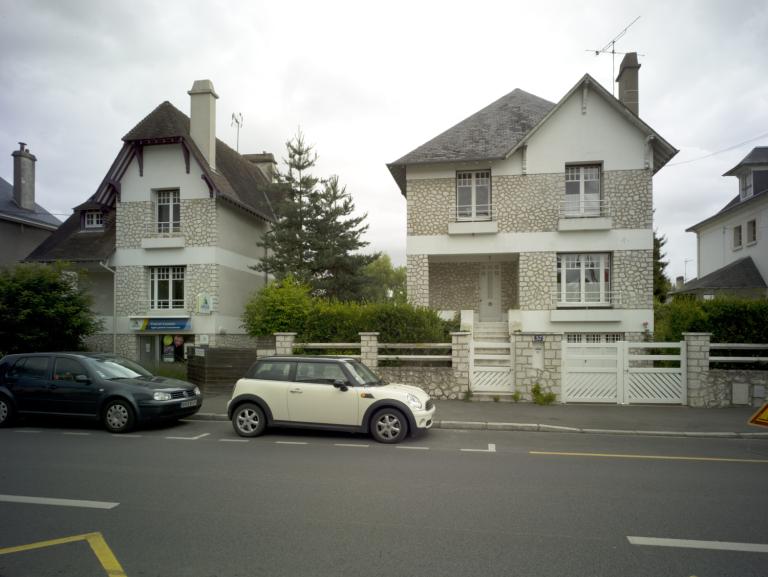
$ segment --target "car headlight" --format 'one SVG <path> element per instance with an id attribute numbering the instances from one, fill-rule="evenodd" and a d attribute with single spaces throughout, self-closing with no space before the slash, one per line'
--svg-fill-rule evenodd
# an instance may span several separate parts
<path id="1" fill-rule="evenodd" d="M 412 407 L 416 409 L 422 409 L 423 405 L 421 401 L 414 395 L 409 393 L 406 398 L 409 405 Z"/>
<path id="2" fill-rule="evenodd" d="M 152 394 L 155 401 L 166 401 L 171 399 L 171 394 L 167 392 L 157 391 Z"/>
<path id="3" fill-rule="evenodd" d="M 201 395 L 201 391 L 199 387 L 197 386 L 195 386 L 194 391 L 195 396 L 199 396 Z"/>

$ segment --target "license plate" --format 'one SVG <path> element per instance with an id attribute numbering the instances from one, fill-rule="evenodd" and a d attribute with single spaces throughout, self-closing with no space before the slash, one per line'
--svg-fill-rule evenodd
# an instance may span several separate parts
<path id="1" fill-rule="evenodd" d="M 197 406 L 197 399 L 193 399 L 195 400 L 191 400 L 183 401 L 180 406 L 183 408 L 192 407 Z"/>

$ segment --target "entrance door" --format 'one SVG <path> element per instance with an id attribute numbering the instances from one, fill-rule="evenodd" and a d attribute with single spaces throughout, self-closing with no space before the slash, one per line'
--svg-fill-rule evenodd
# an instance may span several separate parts
<path id="1" fill-rule="evenodd" d="M 480 295 L 479 312 L 480 320 L 489 322 L 501 320 L 501 264 L 492 264 L 484 266 L 480 274 Z"/>
<path id="2" fill-rule="evenodd" d="M 139 337 L 139 361 L 148 366 L 154 366 L 159 362 L 158 339 L 157 335 L 143 335 Z"/>

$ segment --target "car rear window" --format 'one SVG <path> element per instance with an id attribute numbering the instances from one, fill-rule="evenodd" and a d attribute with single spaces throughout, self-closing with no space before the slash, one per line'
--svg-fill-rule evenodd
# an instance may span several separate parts
<path id="1" fill-rule="evenodd" d="M 284 361 L 259 361 L 253 368 L 248 376 L 250 378 L 266 380 L 285 381 L 291 380 L 291 371 L 292 367 L 296 363 Z"/>
<path id="2" fill-rule="evenodd" d="M 48 379 L 48 371 L 49 357 L 21 357 L 8 373 L 9 377 L 19 378 L 40 379 Z"/>
<path id="3" fill-rule="evenodd" d="M 340 365 L 334 363 L 306 362 L 298 362 L 297 368 L 295 381 L 299 382 L 306 382 L 328 384 L 332 384 L 336 381 L 340 380 L 347 383 L 348 379 Z"/>

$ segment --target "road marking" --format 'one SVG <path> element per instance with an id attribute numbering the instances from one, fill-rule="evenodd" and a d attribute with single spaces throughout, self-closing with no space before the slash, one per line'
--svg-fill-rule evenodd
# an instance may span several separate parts
<path id="1" fill-rule="evenodd" d="M 91 433 L 85 432 L 62 432 L 63 435 L 78 436 L 87 436 L 91 435 Z"/>
<path id="2" fill-rule="evenodd" d="M 705 457 L 670 456 L 656 455 L 618 454 L 595 453 L 577 452 L 559 452 L 537 451 L 529 451 L 529 454 L 534 455 L 565 456 L 588 457 L 619 458 L 634 459 L 657 460 L 701 461 L 706 462 L 728 462 L 757 463 L 768 464 L 768 460 L 754 459 L 725 458 Z"/>
<path id="3" fill-rule="evenodd" d="M 285 441 L 275 441 L 275 444 L 294 445 L 306 445 L 309 443 L 305 442 L 301 442 Z"/>
<path id="4" fill-rule="evenodd" d="M 352 444 L 338 443 L 333 444 L 336 446 L 343 447 L 351 447 L 366 448 L 370 446 L 371 445 L 365 444 Z"/>
<path id="5" fill-rule="evenodd" d="M 86 541 L 89 545 L 103 568 L 109 577 L 127 577 L 124 570 L 102 536 L 99 532 L 98 532 L 44 541 L 13 547 L 4 548 L 0 549 L 0 555 L 27 551 L 64 544 L 81 541 Z"/>
<path id="6" fill-rule="evenodd" d="M 726 542 L 660 538 L 638 537 L 628 536 L 627 538 L 631 545 L 685 548 L 734 551 L 747 552 L 768 553 L 768 544 Z"/>
<path id="7" fill-rule="evenodd" d="M 418 450 L 429 450 L 429 447 L 417 446 L 396 446 L 397 449 Z"/>
<path id="8" fill-rule="evenodd" d="M 142 438 L 143 436 L 144 435 L 136 434 L 112 434 L 110 435 L 114 438 Z"/>
<path id="9" fill-rule="evenodd" d="M 14 430 L 15 433 L 39 433 L 42 431 L 38 430 Z"/>
<path id="10" fill-rule="evenodd" d="M 247 443 L 250 442 L 246 439 L 228 439 L 224 438 L 226 439 L 219 439 L 220 442 L 232 442 L 243 443 Z"/>
<path id="11" fill-rule="evenodd" d="M 496 444 L 492 444 L 488 443 L 488 449 L 460 449 L 460 451 L 467 452 L 478 452 L 495 453 L 496 451 Z"/>
<path id="12" fill-rule="evenodd" d="M 177 440 L 198 440 L 202 438 L 210 435 L 210 433 L 202 433 L 202 434 L 192 437 L 179 437 L 173 436 L 165 437 L 166 439 Z"/>
<path id="13" fill-rule="evenodd" d="M 38 497 L 14 495 L 6 495 L 0 494 L 0 502 L 6 502 L 23 503 L 45 505 L 65 506 L 74 507 L 86 508 L 107 509 L 111 509 L 119 505 L 119 503 L 113 502 L 107 502 L 83 500 L 78 500 Z"/>

